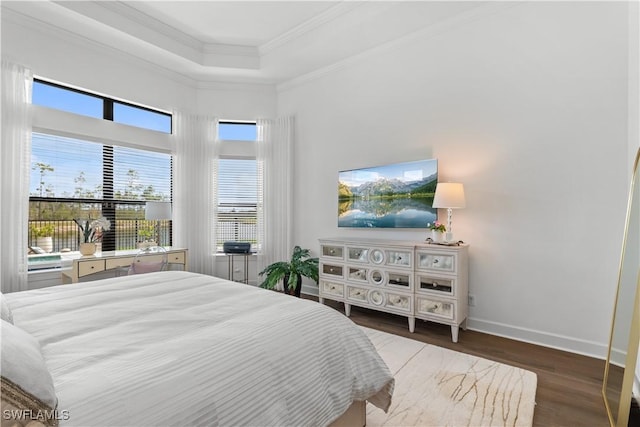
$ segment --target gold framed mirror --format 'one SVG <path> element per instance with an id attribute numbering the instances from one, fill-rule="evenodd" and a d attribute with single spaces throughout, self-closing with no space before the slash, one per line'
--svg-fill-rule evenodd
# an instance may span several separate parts
<path id="1" fill-rule="evenodd" d="M 622 249 L 619 267 L 618 283 L 613 314 L 607 358 L 605 364 L 602 393 L 609 420 L 612 427 L 620 427 L 628 425 L 638 352 L 640 341 L 640 182 L 640 174 L 638 170 L 640 158 L 640 148 L 635 159 L 630 187 Z"/>

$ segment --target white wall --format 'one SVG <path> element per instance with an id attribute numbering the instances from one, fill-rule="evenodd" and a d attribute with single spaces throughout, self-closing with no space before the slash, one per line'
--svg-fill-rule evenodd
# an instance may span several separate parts
<path id="1" fill-rule="evenodd" d="M 382 48 L 339 66 L 280 87 L 277 113 L 296 115 L 295 243 L 318 251 L 318 238 L 337 235 L 424 240 L 426 231 L 337 229 L 337 174 L 338 170 L 428 158 L 438 158 L 440 179 L 464 182 L 468 208 L 454 212 L 455 236 L 470 243 L 470 292 L 475 295 L 476 306 L 470 309 L 470 328 L 595 355 L 605 356 L 613 302 L 628 187 L 627 91 L 628 21 L 626 3 L 517 2 L 483 7 L 477 15 L 426 30 L 388 48 Z"/>

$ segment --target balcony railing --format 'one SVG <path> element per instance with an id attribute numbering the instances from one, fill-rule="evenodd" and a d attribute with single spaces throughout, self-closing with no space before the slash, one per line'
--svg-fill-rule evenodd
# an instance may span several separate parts
<path id="1" fill-rule="evenodd" d="M 136 249 L 138 241 L 142 240 L 137 233 L 141 230 L 153 230 L 152 240 L 157 240 L 158 231 L 160 235 L 160 244 L 167 246 L 171 245 L 171 238 L 170 234 L 171 224 L 170 220 L 157 221 L 141 220 L 117 220 L 114 228 L 113 223 L 109 234 L 115 231 L 116 241 L 116 250 Z M 78 251 L 81 240 L 81 233 L 79 228 L 73 220 L 45 220 L 37 221 L 29 221 L 29 233 L 28 238 L 29 246 L 39 246 L 38 241 L 31 228 L 35 227 L 52 226 L 54 231 L 50 237 L 52 237 L 52 245 L 51 252 L 74 251 Z"/>
<path id="2" fill-rule="evenodd" d="M 141 230 L 153 230 L 152 240 L 157 240 L 157 233 L 160 232 L 160 245 L 170 246 L 172 241 L 170 233 L 171 227 L 171 220 L 157 221 L 152 221 L 140 219 L 135 220 L 117 220 L 114 228 L 113 224 L 109 233 L 116 232 L 116 250 L 136 249 L 138 242 L 142 240 L 137 233 Z M 216 243 L 220 250 L 225 241 L 235 241 L 250 242 L 254 247 L 257 242 L 257 224 L 255 213 L 251 215 L 221 213 L 218 218 Z M 76 223 L 72 220 L 34 220 L 29 222 L 29 233 L 28 238 L 29 246 L 40 246 L 32 231 L 33 227 L 53 226 L 54 231 L 52 235 L 52 245 L 50 252 L 78 251 L 81 240 L 81 233 Z M 49 248 L 44 249 L 49 252 Z"/>

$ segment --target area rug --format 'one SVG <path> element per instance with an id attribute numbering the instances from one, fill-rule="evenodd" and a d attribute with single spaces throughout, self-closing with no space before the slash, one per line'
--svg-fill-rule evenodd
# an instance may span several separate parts
<path id="1" fill-rule="evenodd" d="M 369 337 L 395 377 L 395 388 L 391 407 L 387 414 L 372 405 L 367 405 L 367 427 L 435 426 L 439 427 L 532 426 L 537 382 L 537 375 L 526 370 L 402 337 L 363 327 Z"/>

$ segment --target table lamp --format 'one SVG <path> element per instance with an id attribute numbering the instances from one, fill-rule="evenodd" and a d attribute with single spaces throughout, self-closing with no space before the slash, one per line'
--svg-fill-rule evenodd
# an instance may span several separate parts
<path id="1" fill-rule="evenodd" d="M 432 206 L 434 208 L 447 208 L 447 230 L 445 236 L 446 242 L 453 242 L 452 222 L 452 209 L 463 208 L 466 206 L 465 201 L 464 189 L 462 183 L 439 183 L 437 184 L 434 198 Z"/>

